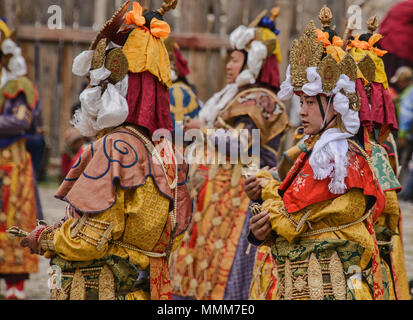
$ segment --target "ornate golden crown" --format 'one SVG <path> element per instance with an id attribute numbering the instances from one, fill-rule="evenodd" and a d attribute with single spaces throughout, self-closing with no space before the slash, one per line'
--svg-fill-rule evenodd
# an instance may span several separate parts
<path id="1" fill-rule="evenodd" d="M 300 91 L 305 84 L 308 83 L 307 76 L 307 68 L 312 67 L 316 67 L 321 61 L 323 53 L 323 45 L 319 43 L 315 25 L 313 21 L 310 21 L 299 40 L 294 40 L 290 53 L 291 78 L 291 82 L 296 91 Z"/>
<path id="2" fill-rule="evenodd" d="M 300 91 L 305 84 L 309 82 L 307 78 L 307 68 L 312 67 L 317 67 L 317 71 L 322 80 L 323 92 L 329 95 L 335 87 L 341 74 L 347 75 L 351 81 L 356 81 L 357 77 L 357 64 L 349 53 L 346 55 L 339 64 L 331 55 L 328 55 L 323 58 L 324 49 L 322 44 L 318 40 L 315 24 L 312 20 L 305 29 L 300 39 L 294 41 L 290 52 L 291 82 L 296 91 Z"/>
<path id="3" fill-rule="evenodd" d="M 347 53 L 339 64 L 330 54 L 323 57 L 324 49 L 322 43 L 318 42 L 318 38 L 316 28 L 314 22 L 310 21 L 299 40 L 294 40 L 290 53 L 290 65 L 291 83 L 295 91 L 301 91 L 303 86 L 309 82 L 307 78 L 307 69 L 311 67 L 316 67 L 322 81 L 322 89 L 324 94 L 332 94 L 333 89 L 335 88 L 340 77 L 343 74 L 348 76 L 350 80 L 355 82 L 357 79 L 357 70 L 358 66 L 350 53 Z M 359 112 L 360 104 L 360 98 L 357 93 L 347 93 L 341 90 L 341 93 L 347 96 L 350 101 L 350 108 Z M 320 19 L 325 26 L 331 24 L 331 15 L 325 6 L 320 14 Z M 371 68 L 367 57 L 361 61 L 360 69 Z"/>

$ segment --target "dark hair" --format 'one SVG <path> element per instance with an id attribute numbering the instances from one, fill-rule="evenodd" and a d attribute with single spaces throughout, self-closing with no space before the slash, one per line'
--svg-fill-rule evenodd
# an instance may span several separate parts
<path id="1" fill-rule="evenodd" d="M 248 61 L 248 52 L 245 50 L 241 50 L 242 54 L 243 52 L 244 58 L 244 60 L 241 70 L 241 73 L 247 65 Z"/>
<path id="2" fill-rule="evenodd" d="M 142 16 L 144 16 L 146 21 L 145 26 L 147 28 L 150 30 L 150 26 L 152 19 L 156 18 L 157 19 L 163 21 L 164 21 L 163 17 L 158 12 L 154 11 L 148 11 Z"/>
<path id="3" fill-rule="evenodd" d="M 364 33 L 366 34 L 362 34 L 359 38 L 360 41 L 363 41 L 368 42 L 373 34 L 369 33 Z M 373 46 L 374 47 L 378 47 L 379 43 L 380 42 L 376 42 Z"/>
<path id="4" fill-rule="evenodd" d="M 328 28 L 324 28 L 323 31 L 323 32 L 327 32 L 329 35 L 329 41 L 331 42 L 333 41 L 333 37 L 336 36 L 337 36 L 337 32 L 336 31 L 331 29 L 332 28 L 326 27 Z"/>

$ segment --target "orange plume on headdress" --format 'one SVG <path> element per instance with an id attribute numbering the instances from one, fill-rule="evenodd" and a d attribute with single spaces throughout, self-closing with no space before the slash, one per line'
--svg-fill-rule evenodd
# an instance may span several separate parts
<path id="1" fill-rule="evenodd" d="M 324 48 L 332 45 L 338 47 L 344 46 L 343 45 L 343 41 L 340 37 L 336 36 L 333 37 L 332 42 L 329 39 L 329 34 L 330 33 L 326 32 L 321 31 L 323 30 L 317 29 L 318 42 L 322 43 L 324 47 Z"/>
<path id="2" fill-rule="evenodd" d="M 128 12 L 126 16 L 125 23 L 128 25 L 135 25 L 141 27 L 146 23 L 146 19 L 145 18 L 142 14 L 143 14 L 143 10 L 141 6 L 138 2 L 134 2 L 133 5 L 133 10 Z"/>
<path id="3" fill-rule="evenodd" d="M 155 37 L 160 38 L 164 38 L 168 37 L 171 31 L 169 24 L 164 21 L 153 18 L 150 25 L 151 29 L 151 32 Z"/>
<path id="4" fill-rule="evenodd" d="M 377 33 L 373 35 L 372 35 L 368 41 L 369 42 L 359 40 L 360 35 L 356 35 L 354 40 L 353 40 L 348 44 L 347 49 L 354 47 L 355 48 L 359 48 L 365 50 L 371 51 L 377 54 L 377 56 L 383 56 L 388 53 L 388 51 L 379 49 L 373 46 L 377 43 L 377 42 L 383 38 L 383 36 Z"/>
<path id="5" fill-rule="evenodd" d="M 145 16 L 143 16 L 143 10 L 140 4 L 134 1 L 133 6 L 133 10 L 127 13 L 125 23 L 128 25 L 135 25 L 149 31 L 155 37 L 160 38 L 164 38 L 168 37 L 171 31 L 169 24 L 167 22 L 154 18 L 150 21 L 150 30 L 145 26 L 146 22 Z"/>

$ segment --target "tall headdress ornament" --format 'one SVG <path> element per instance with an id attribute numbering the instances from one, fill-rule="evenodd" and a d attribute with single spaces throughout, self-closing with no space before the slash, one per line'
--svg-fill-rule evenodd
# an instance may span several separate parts
<path id="1" fill-rule="evenodd" d="M 370 34 L 372 34 L 376 31 L 379 26 L 379 21 L 377 16 L 373 16 L 369 18 L 367 22 L 367 26 Z"/>
<path id="2" fill-rule="evenodd" d="M 323 29 L 324 28 L 329 28 L 331 24 L 333 17 L 333 15 L 330 9 L 326 6 L 325 6 L 320 10 L 319 19 L 321 21 Z"/>
<path id="3" fill-rule="evenodd" d="M 178 0 L 163 0 L 163 2 L 162 6 L 157 12 L 162 16 L 168 11 L 176 9 L 178 2 Z"/>

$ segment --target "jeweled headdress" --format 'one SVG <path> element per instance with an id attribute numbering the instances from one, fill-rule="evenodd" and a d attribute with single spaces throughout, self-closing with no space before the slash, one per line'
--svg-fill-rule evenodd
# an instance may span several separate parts
<path id="1" fill-rule="evenodd" d="M 330 54 L 323 57 L 324 51 L 323 44 L 319 42 L 315 25 L 312 20 L 307 26 L 299 40 L 294 40 L 290 53 L 290 67 L 291 83 L 295 91 L 302 91 L 304 86 L 314 80 L 309 78 L 308 75 L 309 68 L 315 68 L 321 79 L 322 89 L 319 93 L 323 93 L 329 96 L 333 94 L 341 75 L 346 75 L 350 81 L 355 82 L 357 78 L 357 65 L 350 54 L 346 54 L 339 64 Z M 352 105 L 356 110 L 358 106 Z"/>
<path id="2" fill-rule="evenodd" d="M 133 10 L 127 12 L 131 1 L 126 1 L 105 24 L 95 37 L 88 50 L 83 52 L 75 58 L 72 71 L 79 76 L 88 76 L 90 87 L 85 89 L 80 96 L 82 107 L 80 111 L 75 114 L 72 124 L 85 136 L 93 136 L 103 129 L 118 126 L 125 122 L 137 124 L 148 129 L 151 133 L 158 128 L 166 128 L 172 130 L 172 122 L 166 118 L 159 120 L 154 116 L 148 116 L 150 112 L 154 113 L 169 109 L 169 101 L 165 97 L 169 97 L 169 88 L 172 84 L 169 57 L 163 41 L 170 33 L 170 26 L 163 19 L 164 13 L 176 7 L 178 0 L 164 0 L 160 10 L 143 12 L 141 5 L 137 2 L 133 2 Z M 134 95 L 137 101 L 127 100 L 126 95 L 136 87 L 149 86 L 151 81 L 160 85 L 155 94 L 163 98 L 153 99 L 153 92 L 149 89 Z M 139 109 L 148 108 L 143 114 L 148 117 L 144 119 L 135 114 Z M 150 94 L 150 99 L 138 98 Z M 153 76 L 146 78 L 147 73 Z M 157 101 L 156 106 L 150 103 Z"/>

